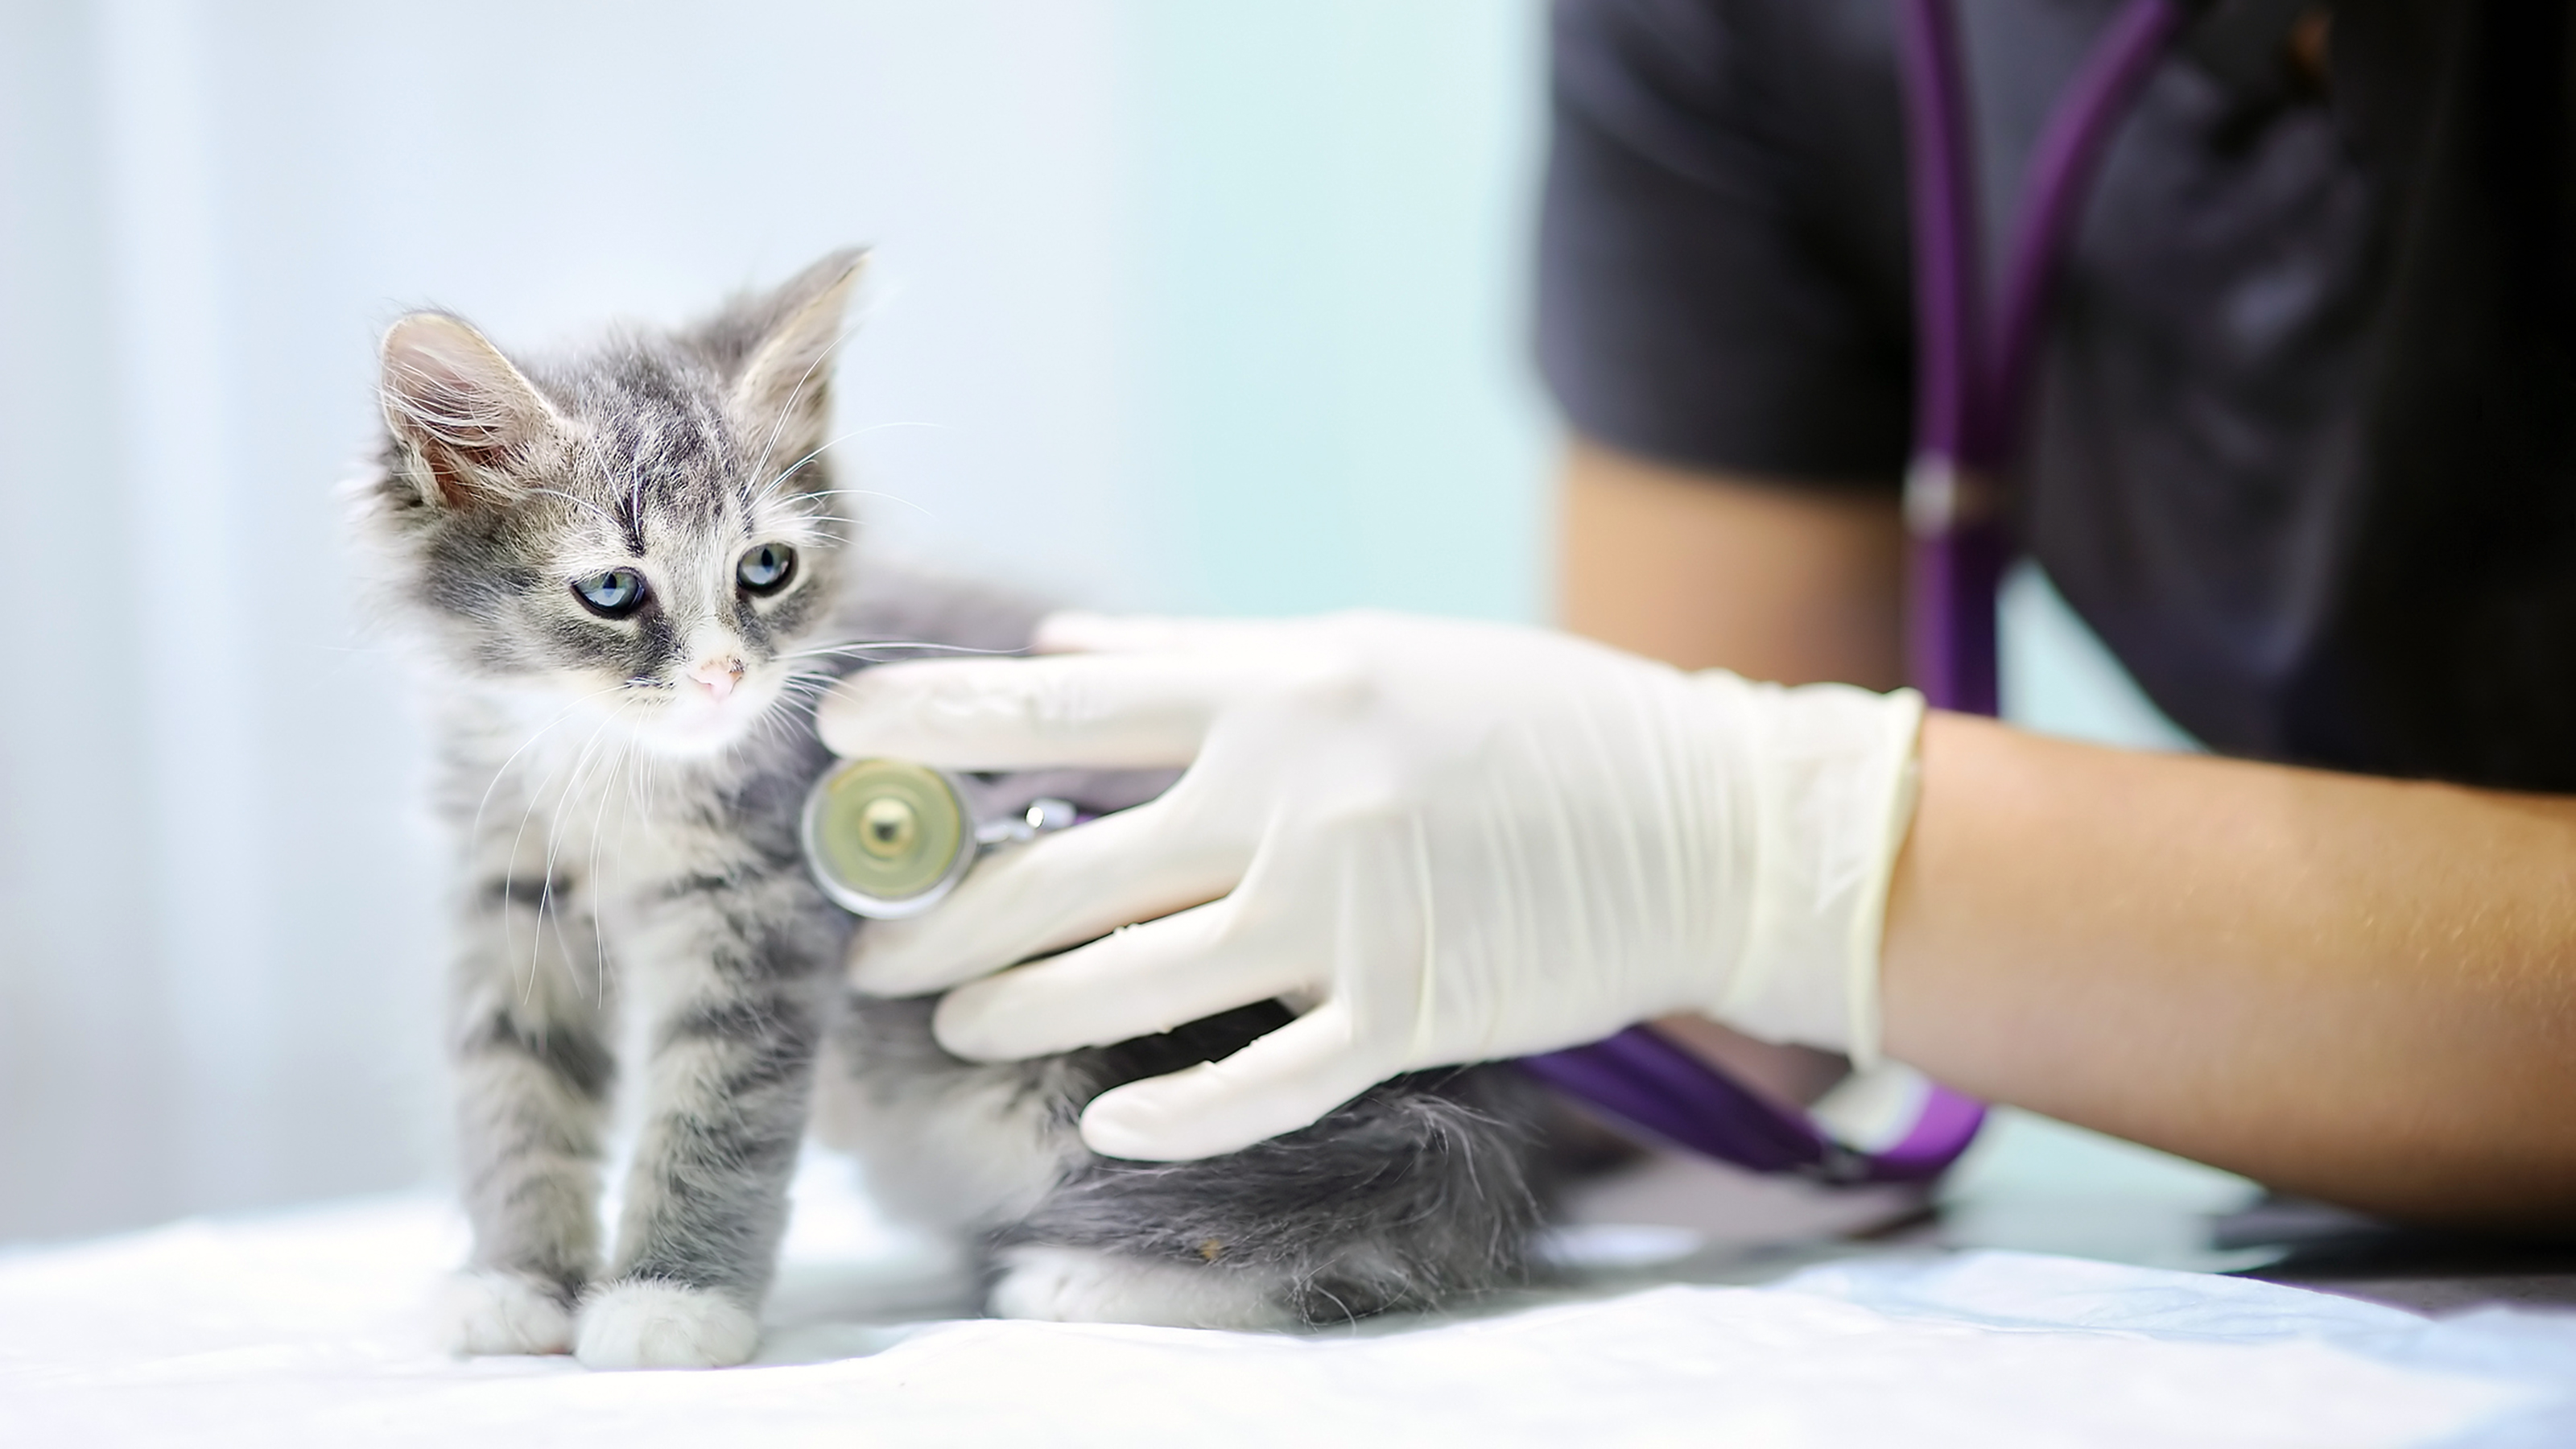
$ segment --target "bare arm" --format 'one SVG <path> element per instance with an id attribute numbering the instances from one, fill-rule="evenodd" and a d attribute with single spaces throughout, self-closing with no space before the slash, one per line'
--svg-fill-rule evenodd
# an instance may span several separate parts
<path id="1" fill-rule="evenodd" d="M 1886 1049 L 1957 1087 L 2238 1171 L 2272 1185 L 2411 1219 L 2567 1230 L 2576 1224 L 2576 801 L 2373 779 L 2206 758 L 2128 753 L 2037 738 L 1979 719 L 1935 714 L 1924 731 L 1921 805 L 1891 895 L 1884 972 Z"/>
<path id="2" fill-rule="evenodd" d="M 1972 719 L 1935 715 L 1925 734 L 1924 796 L 1891 902 L 1884 981 L 1889 1051 L 1966 1090 L 2234 1169 L 2279 1186 L 2410 1218 L 2565 1227 L 2576 1217 L 2576 802 L 2066 745 Z M 1837 679 L 1883 687 L 1899 682 L 1901 530 L 1893 502 L 1680 470 L 1578 443 L 1565 470 L 1561 601 L 1567 627 L 1688 668 L 1717 665 L 1784 682 Z M 1815 1090 L 1817 1064 L 1692 1018 L 1665 1022 L 1706 1054 L 1786 1095 Z"/>
<path id="3" fill-rule="evenodd" d="M 1562 487 L 1560 609 L 1564 627 L 1623 649 L 1685 668 L 1724 667 L 1749 677 L 1794 684 L 1831 680 L 1884 689 L 1902 683 L 1901 601 L 1902 525 L 1894 495 L 1786 485 L 1650 462 L 1578 440 L 1568 452 Z"/>

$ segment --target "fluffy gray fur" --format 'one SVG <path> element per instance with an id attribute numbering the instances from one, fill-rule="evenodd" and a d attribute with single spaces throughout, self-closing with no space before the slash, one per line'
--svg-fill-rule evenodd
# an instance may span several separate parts
<path id="1" fill-rule="evenodd" d="M 887 1207 L 989 1249 L 997 1312 L 1235 1326 L 1307 1322 L 1436 1303 L 1523 1277 L 1540 1213 L 1538 1099 L 1518 1077 L 1491 1069 L 1425 1074 L 1384 1085 L 1309 1129 L 1228 1157 L 1183 1164 L 1122 1163 L 1088 1154 L 1073 1127 L 1081 1106 L 1105 1087 L 1225 1054 L 1285 1016 L 1257 1006 L 1149 1040 L 1006 1067 L 960 1063 L 932 1042 L 926 1004 L 848 998 L 838 970 L 854 924 L 811 885 L 796 844 L 797 807 L 827 760 L 809 724 L 816 695 L 899 640 L 1001 650 L 1023 646 L 1039 610 L 1025 602 L 872 564 L 846 549 L 827 462 L 828 372 L 860 256 L 842 252 L 686 331 L 627 330 L 562 358 L 513 362 L 459 318 L 418 312 L 387 332 L 381 384 L 387 428 L 377 467 L 354 486 L 384 606 L 410 625 L 431 682 L 441 741 L 438 805 L 457 837 L 451 1042 L 472 1257 L 447 1302 L 454 1345 L 467 1352 L 574 1352 L 598 1367 L 729 1363 L 748 1357 L 785 1218 L 785 1187 L 819 1094 L 822 1135 L 859 1154 Z M 1106 810 L 1147 798 L 1163 780 L 1105 774 L 990 777 L 974 782 L 988 812 L 1054 793 Z M 597 1231 L 606 1113 L 620 1081 L 641 1094 L 641 1122 L 612 1253 Z M 794 550 L 786 582 L 755 590 L 749 559 Z M 602 612 L 618 569 L 641 584 L 621 613 Z"/>

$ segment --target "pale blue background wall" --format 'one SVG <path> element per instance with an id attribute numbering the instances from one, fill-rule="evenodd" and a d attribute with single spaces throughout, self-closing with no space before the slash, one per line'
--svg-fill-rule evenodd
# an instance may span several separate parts
<path id="1" fill-rule="evenodd" d="M 331 487 L 369 435 L 371 339 L 402 308 L 432 301 L 468 312 L 506 342 L 543 343 L 617 314 L 672 319 L 855 239 L 879 245 L 867 325 L 844 361 L 844 453 L 883 544 L 1104 606 L 1254 612 L 1375 603 L 1522 619 L 1543 616 L 1549 422 L 1524 364 L 1523 271 L 1540 124 L 1541 13 L 1527 0 L 816 0 L 367 3 L 339 0 L 0 0 L 0 613 L 11 649 L 0 669 L 0 1240 L 391 1185 L 435 1172 L 441 1156 L 435 847 L 412 807 L 421 744 L 395 667 L 356 628 Z M 2032 695 L 2080 724 L 2101 691 Z"/>
<path id="2" fill-rule="evenodd" d="M 1375 0 L 1236 6 L 1168 2 L 1131 10 L 1144 281 L 1148 430 L 1141 442 L 1164 527 L 1156 570 L 1165 597 L 1219 611 L 1313 610 L 1357 601 L 1522 618 L 1541 611 L 1540 480 L 1550 450 L 1545 411 L 1525 363 L 1524 262 L 1541 132 L 1544 58 L 1537 6 L 1521 3 L 1382 4 Z"/>
<path id="3" fill-rule="evenodd" d="M 844 450 L 883 544 L 1103 606 L 1257 612 L 1371 602 L 1532 617 L 1548 428 L 1520 361 L 1519 275 L 1536 135 L 1538 12 L 1529 1 L 900 0 L 397 5 L 326 0 L 13 0 L 0 6 L 0 603 L 14 647 L 0 674 L 0 1239 L 415 1181 L 441 1156 L 434 844 L 412 808 L 420 746 L 396 669 L 356 629 L 331 487 L 367 439 L 372 336 L 406 305 L 460 308 L 507 341 L 535 345 L 621 314 L 672 320 L 854 239 L 879 246 L 867 324 L 844 363 Z"/>

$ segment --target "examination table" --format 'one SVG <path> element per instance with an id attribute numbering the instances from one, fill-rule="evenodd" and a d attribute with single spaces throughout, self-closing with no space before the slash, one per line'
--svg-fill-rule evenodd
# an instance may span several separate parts
<path id="1" fill-rule="evenodd" d="M 762 1355 L 753 1366 L 718 1372 L 591 1374 L 564 1358 L 453 1359 L 424 1336 L 420 1306 L 466 1246 L 463 1225 L 442 1195 L 424 1191 L 0 1254 L 0 1446 L 512 1446 L 951 1445 L 1631 1445 L 2576 1445 L 2576 1312 L 2543 1303 L 2569 1281 L 2546 1272 L 2492 1280 L 2512 1303 L 2460 1313 L 2478 1279 L 2436 1269 L 2368 1278 L 2369 1230 L 2286 1205 L 2190 1201 L 2205 1183 L 2058 1195 L 2053 1230 L 2042 1193 L 1972 1162 L 1944 1206 L 1749 1182 L 1732 1208 L 1711 1166 L 1663 1163 L 1593 1195 L 1556 1245 L 1567 1282 L 1457 1314 L 1277 1335 L 995 1321 L 968 1316 L 973 1288 L 955 1259 L 875 1218 L 845 1161 L 809 1152 Z M 2362 1263 L 2346 1280 L 2434 1298 L 2432 1320 L 2392 1305 L 2202 1270 L 2280 1262 L 2281 1241 L 2228 1243 L 2227 1233 L 2309 1243 L 2308 1263 Z M 1978 1244 L 2018 1238 L 2065 1252 L 2010 1252 Z"/>

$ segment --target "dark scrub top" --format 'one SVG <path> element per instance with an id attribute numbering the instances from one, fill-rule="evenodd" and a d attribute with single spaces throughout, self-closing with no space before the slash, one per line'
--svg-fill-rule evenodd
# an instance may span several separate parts
<path id="1" fill-rule="evenodd" d="M 2331 13 L 2330 78 L 2322 89 L 2285 62 L 2231 68 L 2178 52 L 2159 68 L 2107 152 L 2056 295 L 2015 477 L 2020 536 L 2057 586 L 2171 718 L 2221 751 L 2362 771 L 2576 791 L 2576 117 L 2569 100 L 2576 41 L 2564 0 L 2344 0 Z M 1539 323 L 1542 370 L 1574 428 L 1652 459 L 1826 486 L 1893 490 L 1907 455 L 1912 399 L 1910 269 L 1892 0 L 1561 0 L 1555 15 L 1553 140 L 1541 229 Z M 1997 236 L 2032 137 L 2115 0 L 1965 0 L 1989 236 Z"/>

